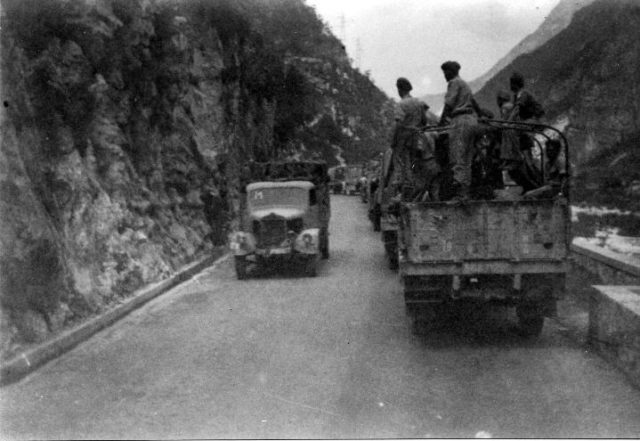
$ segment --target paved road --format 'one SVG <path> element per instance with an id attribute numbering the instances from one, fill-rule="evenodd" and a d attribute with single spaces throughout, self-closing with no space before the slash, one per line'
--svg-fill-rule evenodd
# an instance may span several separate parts
<path id="1" fill-rule="evenodd" d="M 317 278 L 302 278 L 295 275 L 267 275 L 242 282 L 235 280 L 231 260 L 226 260 L 156 300 L 20 382 L 0 389 L 2 438 L 368 438 L 391 437 L 640 437 L 640 393 L 619 372 L 566 336 L 560 324 L 550 321 L 538 341 L 522 341 L 513 330 L 514 318 L 505 313 L 486 316 L 470 326 L 456 326 L 423 336 L 414 335 L 406 315 L 397 276 L 386 268 L 381 244 L 365 219 L 365 207 L 356 197 L 334 197 L 330 260 L 322 263 Z"/>

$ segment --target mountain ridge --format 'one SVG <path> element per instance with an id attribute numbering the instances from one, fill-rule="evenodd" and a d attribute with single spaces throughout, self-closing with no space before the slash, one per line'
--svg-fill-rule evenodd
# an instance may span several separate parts
<path id="1" fill-rule="evenodd" d="M 498 91 L 508 88 L 509 78 L 514 70 L 524 74 L 528 88 L 538 99 L 546 110 L 545 121 L 554 124 L 563 122 L 565 133 L 572 147 L 571 161 L 575 174 L 583 180 L 589 170 L 595 179 L 587 184 L 592 189 L 604 189 L 608 185 L 605 179 L 609 163 L 605 161 L 598 162 L 598 158 L 609 158 L 606 152 L 610 150 L 636 152 L 640 146 L 634 143 L 640 128 L 640 3 L 632 0 L 598 0 L 577 11 L 569 26 L 534 51 L 520 56 L 494 76 L 475 96 L 483 106 L 495 109 L 495 98 Z M 619 185 L 619 204 L 629 204 L 633 196 L 631 192 L 638 177 L 633 169 L 640 169 L 636 153 L 629 156 L 629 168 L 626 172 L 617 168 Z M 588 201 L 591 196 L 583 191 L 580 197 Z"/>
<path id="2" fill-rule="evenodd" d="M 576 11 L 590 4 L 596 0 L 561 0 L 550 12 L 537 29 L 525 37 L 517 44 L 504 56 L 500 59 L 486 72 L 480 76 L 467 82 L 473 93 L 478 92 L 484 85 L 488 81 L 520 55 L 531 52 L 545 43 L 567 27 L 573 18 Z M 444 93 L 428 94 L 421 96 L 422 99 L 440 112 L 442 109 L 444 98 Z"/>

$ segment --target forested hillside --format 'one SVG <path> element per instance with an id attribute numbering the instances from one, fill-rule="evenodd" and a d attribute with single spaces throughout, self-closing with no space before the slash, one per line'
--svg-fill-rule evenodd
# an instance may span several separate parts
<path id="1" fill-rule="evenodd" d="M 481 104 L 495 109 L 495 96 L 500 89 L 508 89 L 510 75 L 515 71 L 521 72 L 527 80 L 527 86 L 542 103 L 546 111 L 545 120 L 564 126 L 572 148 L 572 161 L 577 177 L 574 194 L 577 201 L 605 200 L 622 208 L 639 209 L 637 189 L 640 169 L 638 136 L 640 129 L 640 3 L 632 0 L 599 0 L 577 12 L 568 27 L 535 51 L 518 57 L 489 81 L 476 95 Z"/>
<path id="2" fill-rule="evenodd" d="M 228 207 L 225 213 L 233 221 L 237 208 L 238 166 L 248 160 L 290 156 L 322 157 L 335 164 L 339 156 L 356 162 L 382 151 L 388 140 L 390 102 L 366 77 L 351 67 L 340 42 L 327 29 L 312 10 L 300 0 L 196 0 L 179 2 L 136 0 L 2 0 L 2 96 L 0 162 L 0 282 L 2 355 L 11 354 L 24 343 L 40 341 L 68 326 L 117 304 L 138 288 L 167 276 L 183 265 L 211 252 L 217 244 L 211 233 L 216 226 L 205 215 L 203 196 L 218 189 Z"/>

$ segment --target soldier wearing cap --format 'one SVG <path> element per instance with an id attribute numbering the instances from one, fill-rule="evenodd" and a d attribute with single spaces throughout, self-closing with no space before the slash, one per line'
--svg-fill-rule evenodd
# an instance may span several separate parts
<path id="1" fill-rule="evenodd" d="M 533 141 L 530 135 L 525 133 L 519 133 L 510 130 L 504 133 L 501 146 L 501 158 L 503 162 L 503 168 L 507 171 L 511 178 L 527 192 L 541 185 L 540 176 L 536 171 L 532 155 Z M 525 83 L 524 78 L 520 73 L 514 72 L 510 78 L 510 88 L 513 93 L 513 107 L 509 115 L 508 120 L 516 122 L 525 122 L 538 121 L 545 113 L 542 107 L 533 96 L 533 95 L 524 88 Z"/>
<path id="2" fill-rule="evenodd" d="M 396 123 L 391 147 L 393 151 L 393 167 L 391 179 L 391 184 L 402 185 L 413 185 L 412 166 L 415 157 L 418 152 L 420 129 L 426 125 L 427 121 L 427 117 L 426 113 L 429 106 L 421 100 L 410 95 L 412 88 L 412 84 L 406 78 L 400 77 L 396 83 L 398 93 L 401 99 L 396 109 L 395 119 Z"/>
<path id="3" fill-rule="evenodd" d="M 451 124 L 452 129 L 449 135 L 449 163 L 452 169 L 455 186 L 455 198 L 463 200 L 468 199 L 471 181 L 471 166 L 474 150 L 473 141 L 477 119 L 473 94 L 467 83 L 459 77 L 460 64 L 454 61 L 447 61 L 440 66 L 448 83 L 445 99 L 445 104 L 440 123 L 442 125 Z"/>

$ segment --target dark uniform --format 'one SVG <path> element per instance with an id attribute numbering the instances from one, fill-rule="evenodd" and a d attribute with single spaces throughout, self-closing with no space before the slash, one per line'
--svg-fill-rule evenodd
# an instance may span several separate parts
<path id="1" fill-rule="evenodd" d="M 225 243 L 224 231 L 225 231 L 227 204 L 217 191 L 206 191 L 201 197 L 204 207 L 205 217 L 211 229 L 211 240 L 214 246 L 219 246 Z"/>

